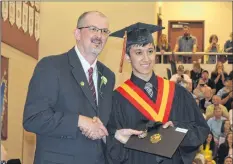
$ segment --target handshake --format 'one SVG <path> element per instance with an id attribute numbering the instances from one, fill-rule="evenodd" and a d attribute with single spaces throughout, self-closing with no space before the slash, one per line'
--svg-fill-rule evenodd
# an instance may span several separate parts
<path id="1" fill-rule="evenodd" d="M 78 126 L 82 133 L 84 135 L 90 139 L 94 140 L 101 139 L 107 136 L 108 136 L 108 132 L 106 128 L 98 117 L 90 118 L 85 116 L 79 115 L 79 117 Z"/>

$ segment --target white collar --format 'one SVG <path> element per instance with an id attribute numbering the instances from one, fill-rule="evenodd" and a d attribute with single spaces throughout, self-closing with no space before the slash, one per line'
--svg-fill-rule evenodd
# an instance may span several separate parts
<path id="1" fill-rule="evenodd" d="M 79 58 L 85 73 L 88 73 L 88 69 L 91 67 L 94 69 L 95 72 L 97 69 L 96 65 L 97 61 L 97 58 L 92 65 L 90 65 L 88 61 L 83 57 L 78 49 L 77 44 L 75 47 L 75 50 Z"/>

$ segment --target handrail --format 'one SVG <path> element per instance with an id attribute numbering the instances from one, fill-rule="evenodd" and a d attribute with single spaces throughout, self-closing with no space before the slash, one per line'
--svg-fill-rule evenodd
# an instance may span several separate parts
<path id="1" fill-rule="evenodd" d="M 190 52 L 175 52 L 174 51 L 174 55 L 227 55 L 225 56 L 231 55 L 229 56 L 233 55 L 233 53 L 219 52 L 221 53 L 211 52 L 194 52 L 196 53 Z M 160 52 L 156 52 L 156 55 L 171 55 L 173 52 L 164 52 L 163 54 Z"/>

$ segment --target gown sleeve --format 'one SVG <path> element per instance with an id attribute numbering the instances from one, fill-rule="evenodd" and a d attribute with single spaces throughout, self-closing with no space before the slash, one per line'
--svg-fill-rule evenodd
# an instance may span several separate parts
<path id="1" fill-rule="evenodd" d="M 184 88 L 180 86 L 176 85 L 175 95 L 169 120 L 172 121 L 175 127 L 183 128 L 188 129 L 188 131 L 184 139 L 180 145 L 178 149 L 184 163 L 192 163 L 192 161 L 200 145 L 202 145 L 206 139 L 210 131 L 206 121 L 203 116 L 195 100 L 189 92 Z"/>
<path id="2" fill-rule="evenodd" d="M 109 135 L 107 138 L 107 143 L 106 141 L 107 149 L 107 154 L 106 152 L 107 159 L 109 164 L 118 164 L 122 163 L 126 160 L 128 159 L 128 150 L 123 147 L 125 146 L 114 137 L 116 130 L 120 129 L 124 129 L 123 128 L 126 123 L 125 117 L 122 111 L 122 107 L 120 101 L 119 102 L 119 97 L 120 95 L 115 92 L 114 96 L 113 97 L 113 101 L 112 110 L 107 128 Z"/>

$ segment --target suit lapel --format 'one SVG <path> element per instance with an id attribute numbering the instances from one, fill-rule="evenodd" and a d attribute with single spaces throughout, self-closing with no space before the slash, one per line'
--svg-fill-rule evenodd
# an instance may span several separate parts
<path id="1" fill-rule="evenodd" d="M 103 91 L 104 87 L 103 84 L 100 88 L 101 81 L 101 77 L 103 76 L 104 71 L 103 66 L 99 63 L 101 62 L 97 61 L 98 76 L 98 80 L 97 85 L 98 89 L 97 87 L 98 91 L 98 108 L 101 109 L 101 107 L 103 96 Z"/>
<path id="2" fill-rule="evenodd" d="M 74 68 L 72 68 L 72 73 L 74 77 L 78 84 L 81 88 L 86 97 L 89 101 L 92 106 L 95 110 L 96 112 L 97 108 L 95 104 L 94 99 L 93 97 L 90 89 L 88 83 L 84 70 L 83 71 L 81 63 L 74 48 L 72 48 L 68 53 L 69 61 L 70 65 Z"/>

